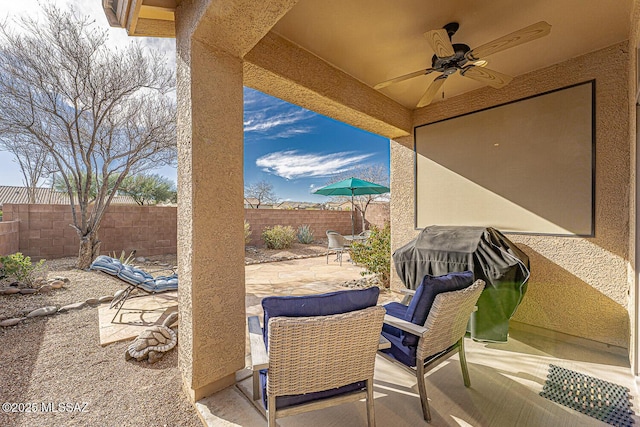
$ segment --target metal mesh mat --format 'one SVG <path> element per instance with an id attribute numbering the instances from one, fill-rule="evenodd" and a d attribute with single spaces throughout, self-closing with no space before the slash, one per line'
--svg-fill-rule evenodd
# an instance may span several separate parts
<path id="1" fill-rule="evenodd" d="M 550 364 L 546 382 L 540 395 L 550 400 L 575 410 L 611 425 L 624 427 L 633 425 L 634 421 L 632 417 L 634 413 L 631 407 L 630 396 L 627 388 L 573 371 Z"/>

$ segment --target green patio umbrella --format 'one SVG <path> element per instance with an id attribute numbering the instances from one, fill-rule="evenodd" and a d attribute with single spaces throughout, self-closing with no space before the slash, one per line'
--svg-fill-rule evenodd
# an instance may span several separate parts
<path id="1" fill-rule="evenodd" d="M 352 231 L 352 235 L 354 235 L 354 219 L 353 215 L 354 207 L 353 196 L 360 195 L 383 194 L 391 191 L 388 187 L 352 177 L 326 186 L 314 191 L 314 194 L 319 194 L 329 196 L 351 196 L 352 208 L 351 213 Z"/>

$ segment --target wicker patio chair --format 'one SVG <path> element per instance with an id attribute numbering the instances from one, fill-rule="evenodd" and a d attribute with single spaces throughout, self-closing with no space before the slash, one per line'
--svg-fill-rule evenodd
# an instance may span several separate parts
<path id="1" fill-rule="evenodd" d="M 458 352 L 465 387 L 470 387 L 470 382 L 464 350 L 464 340 L 470 316 L 485 285 L 482 280 L 473 281 L 473 273 L 466 272 L 437 277 L 427 276 L 418 289 L 409 306 L 400 307 L 400 303 L 390 303 L 384 306 L 388 313 L 385 317 L 382 335 L 391 342 L 391 348 L 382 350 L 381 354 L 416 375 L 424 419 L 430 423 L 431 417 L 424 377 L 427 371 L 454 354 Z"/>
<path id="2" fill-rule="evenodd" d="M 349 246 L 349 242 L 340 234 L 334 231 L 329 230 L 326 233 L 328 241 L 327 264 L 329 259 L 329 251 L 335 251 L 337 256 L 336 260 L 340 262 L 340 267 L 342 263 L 342 256 L 344 252 L 348 250 Z"/>
<path id="3" fill-rule="evenodd" d="M 276 427 L 276 419 L 339 404 L 366 399 L 368 427 L 375 426 L 373 391 L 374 365 L 385 309 L 375 305 L 379 291 L 376 287 L 364 290 L 346 291 L 302 297 L 266 297 L 265 319 L 267 332 L 262 331 L 258 317 L 249 317 L 249 327 L 253 375 L 253 400 L 267 418 L 269 427 Z M 325 315 L 329 311 L 347 311 Z M 303 312 L 311 313 L 307 316 L 300 316 Z M 269 311 L 277 316 L 270 317 Z"/>

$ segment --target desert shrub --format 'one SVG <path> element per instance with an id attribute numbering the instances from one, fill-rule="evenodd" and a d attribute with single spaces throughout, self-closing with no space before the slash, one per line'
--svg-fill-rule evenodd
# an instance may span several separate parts
<path id="1" fill-rule="evenodd" d="M 250 225 L 245 219 L 244 224 L 244 241 L 245 245 L 249 244 L 251 240 L 252 231 L 250 227 Z"/>
<path id="2" fill-rule="evenodd" d="M 303 244 L 309 244 L 313 242 L 313 234 L 311 230 L 309 225 L 302 225 L 298 227 L 297 234 L 298 241 Z"/>
<path id="3" fill-rule="evenodd" d="M 375 274 L 382 285 L 388 289 L 390 280 L 391 253 L 390 242 L 390 226 L 387 221 L 382 229 L 372 225 L 370 237 L 367 240 L 362 242 L 354 241 L 351 246 L 350 252 L 350 256 L 354 263 L 364 267 L 365 271 L 361 273 L 362 275 L 371 274 Z"/>
<path id="4" fill-rule="evenodd" d="M 275 225 L 277 226 L 265 228 L 262 234 L 262 238 L 267 248 L 274 249 L 280 249 L 289 248 L 296 238 L 296 232 L 291 226 L 287 226 Z"/>
<path id="5" fill-rule="evenodd" d="M 114 251 L 115 252 L 108 254 L 113 258 L 117 259 L 123 264 L 130 264 L 135 258 L 136 250 L 131 251 L 128 256 L 127 254 L 126 256 L 126 252 L 122 249 L 120 256 L 116 256 L 116 252 Z"/>
<path id="6" fill-rule="evenodd" d="M 35 264 L 32 263 L 29 256 L 25 257 L 22 253 L 18 252 L 10 255 L 0 257 L 0 262 L 2 265 L 2 276 L 13 277 L 18 281 L 26 284 L 32 286 L 38 273 L 40 273 L 44 268 L 45 259 L 43 259 Z"/>

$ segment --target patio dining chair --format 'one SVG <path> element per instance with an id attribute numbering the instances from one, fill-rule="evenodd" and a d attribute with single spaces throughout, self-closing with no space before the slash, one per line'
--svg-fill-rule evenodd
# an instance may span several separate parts
<path id="1" fill-rule="evenodd" d="M 253 401 L 267 418 L 269 427 L 276 427 L 276 419 L 339 404 L 366 399 L 368 427 L 375 426 L 373 391 L 374 364 L 385 310 L 376 304 L 380 289 L 373 287 L 368 289 L 341 291 L 326 294 L 295 297 L 268 297 L 263 300 L 264 318 L 264 330 L 257 316 L 248 318 L 253 376 Z"/>
<path id="2" fill-rule="evenodd" d="M 342 256 L 344 252 L 348 250 L 349 246 L 349 242 L 340 234 L 329 229 L 326 233 L 328 241 L 327 264 L 329 259 L 329 251 L 336 251 L 336 260 L 340 262 L 340 267 L 342 263 Z"/>
<path id="3" fill-rule="evenodd" d="M 448 274 L 444 276 L 426 276 L 416 291 L 411 303 L 407 306 L 394 302 L 385 305 L 388 314 L 385 316 L 382 336 L 391 342 L 391 347 L 381 352 L 383 356 L 415 374 L 417 381 L 424 419 L 430 423 L 431 417 L 424 377 L 427 371 L 454 354 L 458 353 L 465 387 L 470 387 L 470 382 L 464 350 L 464 339 L 469 319 L 486 284 L 481 280 L 473 281 L 473 273 L 468 271 Z"/>
<path id="4" fill-rule="evenodd" d="M 127 287 L 115 297 L 111 302 L 110 309 L 117 307 L 117 310 L 112 319 L 112 323 L 116 323 L 115 320 L 127 299 L 131 296 L 133 292 L 139 290 L 151 295 L 169 291 L 177 290 L 178 286 L 178 276 L 173 269 L 156 270 L 163 271 L 172 270 L 173 274 L 166 276 L 159 276 L 154 278 L 150 273 L 138 268 L 123 263 L 118 259 L 103 255 L 99 255 L 91 264 L 90 269 L 108 274 L 109 276 L 120 280 L 126 283 Z"/>

